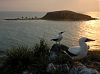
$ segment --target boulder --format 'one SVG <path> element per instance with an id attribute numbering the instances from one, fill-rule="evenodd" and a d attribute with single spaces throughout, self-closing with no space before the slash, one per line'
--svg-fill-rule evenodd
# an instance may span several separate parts
<path id="1" fill-rule="evenodd" d="M 68 55 L 63 52 L 66 51 L 67 51 L 69 47 L 68 47 L 64 45 L 54 44 L 51 49 L 50 51 L 49 60 L 51 62 L 57 64 L 61 64 L 70 63 L 68 64 L 72 63 L 72 58 Z"/>

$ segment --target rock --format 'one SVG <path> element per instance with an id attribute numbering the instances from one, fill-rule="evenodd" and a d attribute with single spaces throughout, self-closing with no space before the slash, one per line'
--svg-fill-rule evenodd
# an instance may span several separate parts
<path id="1" fill-rule="evenodd" d="M 86 67 L 86 66 L 80 63 L 79 63 L 75 65 L 71 68 L 69 68 L 68 64 L 61 64 L 57 65 L 57 64 L 50 63 L 49 65 L 48 63 L 47 71 L 48 73 L 59 74 L 100 74 L 96 69 Z"/>
<path id="2" fill-rule="evenodd" d="M 57 11 L 49 12 L 44 16 L 40 19 L 49 20 L 64 20 L 62 21 L 66 20 L 75 21 L 79 21 L 92 20 L 96 19 L 97 18 L 92 18 L 91 16 L 79 13 L 78 13 L 71 11 L 65 10 L 61 10 L 63 11 Z"/>
<path id="3" fill-rule="evenodd" d="M 66 73 L 67 74 L 69 72 L 69 68 L 67 64 L 60 64 L 58 65 L 51 63 L 49 65 L 48 63 L 47 72 L 50 73 L 54 73 L 61 74 L 65 74 Z"/>
<path id="4" fill-rule="evenodd" d="M 51 49 L 50 52 L 49 61 L 53 63 L 60 64 L 64 63 L 62 64 L 66 63 L 70 63 L 68 64 L 72 63 L 72 58 L 68 55 L 63 52 L 68 50 L 68 47 L 64 45 L 54 44 Z"/>
<path id="5" fill-rule="evenodd" d="M 54 44 L 51 49 L 50 52 L 49 61 L 50 61 L 49 65 L 48 63 L 47 72 L 53 73 L 62 74 L 68 73 L 69 70 L 72 66 L 72 60 L 68 55 L 63 52 L 64 51 L 68 50 L 68 47 L 64 45 Z"/>
<path id="6" fill-rule="evenodd" d="M 99 74 L 99 73 L 96 69 L 90 68 L 88 68 L 84 65 L 80 63 L 78 63 L 75 67 L 74 65 L 72 69 L 71 69 L 69 74 Z"/>
<path id="7" fill-rule="evenodd" d="M 69 64 L 58 64 L 60 65 L 55 65 L 56 69 L 56 72 L 60 74 L 65 74 L 69 73 L 69 69 L 70 69 L 68 65 Z"/>
<path id="8" fill-rule="evenodd" d="M 68 49 L 68 47 L 64 45 L 54 44 L 51 49 L 50 51 L 50 55 L 49 58 L 50 62 L 47 67 L 47 72 L 53 74 L 100 74 L 96 69 L 86 67 L 86 66 L 81 63 L 78 62 L 78 63 L 71 59 L 68 55 L 63 53 L 62 51 L 67 51 Z"/>
<path id="9" fill-rule="evenodd" d="M 49 60 L 52 61 L 56 61 L 57 56 L 58 57 L 56 53 L 56 52 L 51 51 L 50 53 Z"/>
<path id="10" fill-rule="evenodd" d="M 48 74 L 49 73 L 53 73 L 56 72 L 56 68 L 53 63 L 49 63 L 47 69 Z"/>
<path id="11" fill-rule="evenodd" d="M 25 70 L 21 73 L 24 74 L 32 74 L 27 70 Z"/>
<path id="12" fill-rule="evenodd" d="M 70 48 L 66 46 L 61 44 L 60 45 L 58 44 L 54 44 L 51 49 L 51 51 L 53 51 L 57 53 L 61 51 L 62 50 L 66 51 L 67 50 Z"/>

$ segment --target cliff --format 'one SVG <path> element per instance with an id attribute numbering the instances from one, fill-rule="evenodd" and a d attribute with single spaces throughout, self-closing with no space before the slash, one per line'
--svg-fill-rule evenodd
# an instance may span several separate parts
<path id="1" fill-rule="evenodd" d="M 84 20 L 83 21 L 88 20 L 92 20 L 96 19 L 91 17 L 91 16 L 79 13 L 71 11 L 66 10 L 60 11 L 49 12 L 44 16 L 40 19 L 49 20 L 63 20 L 64 21 L 65 20 L 76 21 L 80 21 Z"/>

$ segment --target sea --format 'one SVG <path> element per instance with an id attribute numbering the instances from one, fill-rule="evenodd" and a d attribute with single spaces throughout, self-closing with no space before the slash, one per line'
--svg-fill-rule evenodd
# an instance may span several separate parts
<path id="1" fill-rule="evenodd" d="M 51 46 L 56 43 L 50 40 L 55 37 L 59 32 L 64 31 L 66 32 L 63 35 L 63 41 L 62 39 L 61 44 L 63 44 L 69 47 L 76 46 L 80 45 L 79 44 L 79 40 L 81 37 L 85 37 L 90 38 L 95 40 L 94 42 L 90 42 L 86 43 L 90 46 L 90 51 L 98 50 L 99 52 L 100 48 L 100 12 L 89 12 L 83 13 L 89 15 L 95 18 L 98 18 L 98 20 L 81 21 L 60 21 L 44 20 L 3 20 L 6 19 L 22 17 L 38 17 L 38 18 L 42 17 L 47 13 L 45 12 L 9 12 L 11 11 L 7 12 L 3 11 L 1 12 L 0 13 L 0 51 L 4 51 L 17 46 L 22 45 L 30 47 L 34 47 L 34 45 L 40 41 L 42 39 L 44 39 L 49 46 L 51 47 Z"/>

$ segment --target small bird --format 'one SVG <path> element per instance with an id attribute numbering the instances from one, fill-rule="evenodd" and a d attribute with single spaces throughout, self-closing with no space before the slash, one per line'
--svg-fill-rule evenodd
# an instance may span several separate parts
<path id="1" fill-rule="evenodd" d="M 72 47 L 68 49 L 65 53 L 71 56 L 72 58 L 72 59 L 76 60 L 81 59 L 86 56 L 87 56 L 88 51 L 89 47 L 86 43 L 87 42 L 92 41 L 96 41 L 85 37 L 83 37 L 79 39 L 79 46 Z"/>
<path id="2" fill-rule="evenodd" d="M 62 34 L 66 31 L 64 31 L 57 34 L 59 35 L 55 38 L 53 39 L 51 39 L 51 41 L 55 41 L 57 45 L 57 41 L 60 45 L 60 42 L 63 38 Z"/>

